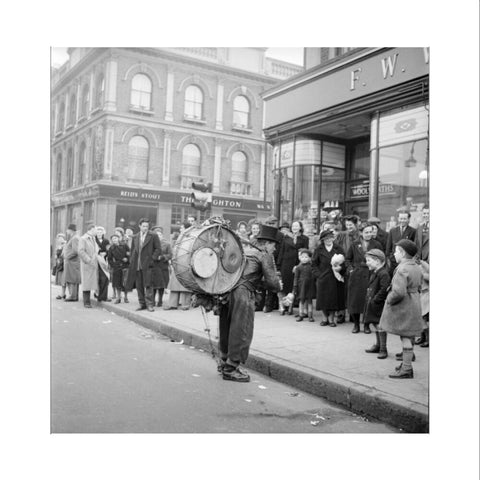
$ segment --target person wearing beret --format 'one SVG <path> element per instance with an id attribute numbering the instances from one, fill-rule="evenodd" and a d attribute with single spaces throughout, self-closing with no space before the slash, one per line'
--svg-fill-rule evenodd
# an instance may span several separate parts
<path id="1" fill-rule="evenodd" d="M 75 224 L 70 224 L 67 228 L 67 242 L 64 247 L 63 251 L 64 265 L 64 281 L 66 284 L 70 295 L 64 301 L 73 302 L 78 301 L 79 290 L 79 286 L 82 281 L 80 260 L 79 253 L 79 237 Z"/>
<path id="2" fill-rule="evenodd" d="M 366 263 L 365 255 L 368 250 L 375 249 L 383 250 L 381 244 L 377 241 L 372 239 L 372 227 L 367 223 L 362 223 L 359 228 L 361 235 L 360 239 L 352 243 L 346 254 L 346 263 L 348 275 L 347 291 L 347 307 L 350 317 L 350 321 L 354 323 L 352 333 L 357 334 L 360 330 L 360 316 L 364 313 L 365 301 L 369 279 L 369 270 Z M 364 333 L 369 334 L 372 333 L 368 324 L 364 324 Z"/>
<path id="3" fill-rule="evenodd" d="M 389 264 L 389 274 L 392 276 L 397 264 L 395 260 L 394 251 L 396 243 L 402 239 L 407 239 L 415 242 L 416 234 L 416 230 L 408 225 L 411 217 L 410 212 L 400 211 L 398 214 L 398 226 L 391 229 L 388 233 L 386 247 L 385 251 L 387 259 L 387 264 Z"/>
<path id="4" fill-rule="evenodd" d="M 332 263 L 332 256 L 341 254 L 344 258 L 345 253 L 342 247 L 334 242 L 335 235 L 333 230 L 323 230 L 320 235 L 320 243 L 314 252 L 312 262 L 312 268 L 313 274 L 316 280 L 316 310 L 323 313 L 324 319 L 319 325 L 326 326 L 336 327 L 335 312 L 340 311 L 345 309 L 345 289 L 344 276 L 346 271 L 344 262 L 333 270 Z"/>
<path id="5" fill-rule="evenodd" d="M 278 229 L 272 226 L 262 225 L 255 244 L 244 244 L 244 252 L 246 260 L 241 277 L 233 289 L 226 296 L 226 301 L 219 306 L 219 345 L 220 361 L 218 369 L 223 379 L 238 382 L 250 382 L 250 375 L 239 365 L 245 363 L 248 357 L 253 334 L 255 307 L 255 293 L 262 283 L 262 278 L 265 287 L 272 292 L 277 292 L 283 287 L 277 275 L 273 258 L 273 253 L 277 239 Z"/>
<path id="6" fill-rule="evenodd" d="M 384 332 L 400 336 L 403 351 L 401 357 L 402 362 L 389 377 L 395 379 L 404 379 L 413 378 L 414 374 L 412 364 L 414 355 L 412 337 L 419 336 L 424 328 L 422 317 L 420 294 L 422 283 L 422 272 L 420 267 L 414 259 L 418 250 L 416 244 L 412 241 L 405 238 L 396 243 L 394 252 L 395 260 L 398 265 L 394 273 L 380 320 L 379 326 Z"/>
<path id="7" fill-rule="evenodd" d="M 376 337 L 376 341 L 374 345 L 365 351 L 368 353 L 378 353 L 377 358 L 384 359 L 388 357 L 387 346 L 387 333 L 379 329 L 378 326 L 387 294 L 387 290 L 390 285 L 390 277 L 385 266 L 386 258 L 384 252 L 378 249 L 370 249 L 365 255 L 367 267 L 370 271 L 370 274 L 366 297 L 364 313 L 364 321 L 365 325 L 373 325 Z"/>

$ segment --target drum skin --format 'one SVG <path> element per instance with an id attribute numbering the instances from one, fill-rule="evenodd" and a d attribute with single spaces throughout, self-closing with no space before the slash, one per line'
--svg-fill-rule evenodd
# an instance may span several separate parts
<path id="1" fill-rule="evenodd" d="M 178 280 L 184 287 L 196 293 L 218 295 L 225 293 L 232 289 L 240 279 L 245 263 L 245 259 L 241 242 L 237 235 L 231 230 L 221 225 L 214 224 L 207 226 L 193 226 L 184 231 L 178 239 L 173 249 L 172 265 Z"/>

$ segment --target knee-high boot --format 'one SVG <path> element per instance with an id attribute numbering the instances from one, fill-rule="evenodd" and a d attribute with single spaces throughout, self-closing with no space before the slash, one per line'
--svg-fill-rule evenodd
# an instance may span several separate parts
<path id="1" fill-rule="evenodd" d="M 83 299 L 84 307 L 89 308 L 91 308 L 90 291 L 84 291 L 83 294 Z"/>
<path id="2" fill-rule="evenodd" d="M 376 340 L 374 345 L 368 349 L 365 350 L 366 353 L 379 353 L 380 349 L 380 332 L 376 331 L 375 332 Z"/>
<path id="3" fill-rule="evenodd" d="M 379 355 L 376 357 L 379 359 L 383 359 L 387 358 L 388 354 L 387 349 L 387 332 L 383 331 L 379 331 L 381 332 L 377 332 L 379 336 Z"/>

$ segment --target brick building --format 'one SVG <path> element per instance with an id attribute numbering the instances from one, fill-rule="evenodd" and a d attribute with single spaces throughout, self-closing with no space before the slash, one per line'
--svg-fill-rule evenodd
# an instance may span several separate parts
<path id="1" fill-rule="evenodd" d="M 267 58 L 264 48 L 70 48 L 68 61 L 61 67 L 52 71 L 51 102 L 51 238 L 72 222 L 83 232 L 90 221 L 104 226 L 109 234 L 115 226 L 135 227 L 139 218 L 148 216 L 154 224 L 163 226 L 168 237 L 189 214 L 194 213 L 199 220 L 211 215 L 222 215 L 236 224 L 240 219 L 263 218 L 271 213 L 271 154 L 262 134 L 263 110 L 262 93 L 284 79 L 302 71 L 302 67 Z M 190 208 L 191 182 L 200 180 L 213 183 L 213 205 L 211 211 L 200 213 Z"/>

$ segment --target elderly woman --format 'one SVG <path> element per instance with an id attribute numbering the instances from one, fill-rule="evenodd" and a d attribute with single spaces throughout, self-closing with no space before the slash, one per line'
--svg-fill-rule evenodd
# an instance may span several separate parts
<path id="1" fill-rule="evenodd" d="M 335 254 L 344 256 L 344 251 L 342 247 L 334 242 L 334 234 L 333 230 L 326 230 L 321 232 L 320 237 L 320 243 L 313 254 L 312 265 L 313 274 L 316 280 L 316 310 L 322 311 L 324 319 L 319 325 L 324 326 L 329 325 L 336 328 L 335 312 L 345 309 L 345 285 L 343 279 L 345 271 L 345 263 L 339 262 L 338 266 L 332 267 L 332 258 Z"/>
<path id="2" fill-rule="evenodd" d="M 169 262 L 172 257 L 172 252 L 170 244 L 164 240 L 163 229 L 161 226 L 156 226 L 152 229 L 158 236 L 160 241 L 161 249 L 160 256 L 156 259 L 154 259 L 154 265 L 152 273 L 152 278 L 154 293 L 154 302 L 158 294 L 158 300 L 156 304 L 160 308 L 163 304 L 163 300 L 162 300 L 165 288 L 167 288 L 169 281 Z"/>
<path id="3" fill-rule="evenodd" d="M 102 226 L 97 226 L 95 239 L 98 246 L 98 253 L 97 251 L 99 269 L 98 270 L 98 295 L 95 296 L 99 302 L 104 301 L 110 302 L 111 301 L 108 297 L 109 275 L 110 274 L 108 266 L 106 259 L 108 249 L 110 245 L 109 240 L 105 238 L 105 230 Z"/>
<path id="4" fill-rule="evenodd" d="M 299 221 L 294 221 L 291 226 L 287 223 L 282 224 L 281 230 L 284 235 L 282 242 L 281 242 L 277 259 L 277 267 L 280 272 L 283 285 L 281 295 L 284 296 L 293 291 L 294 272 L 294 268 L 299 262 L 299 250 L 304 249 L 308 249 L 309 245 L 309 239 L 303 233 L 303 224 Z M 280 312 L 283 313 L 283 309 L 280 301 Z M 288 313 L 291 314 L 293 310 L 291 308 Z"/>
<path id="5" fill-rule="evenodd" d="M 352 243 L 349 248 L 346 255 L 346 262 L 348 275 L 348 283 L 347 306 L 350 316 L 350 320 L 355 324 L 352 333 L 358 333 L 360 330 L 360 316 L 364 313 L 366 296 L 369 282 L 369 270 L 366 261 L 365 255 L 367 251 L 374 249 L 382 250 L 382 245 L 377 241 L 372 238 L 373 231 L 372 226 L 368 223 L 362 223 L 358 229 L 360 233 L 360 238 Z M 365 324 L 363 332 L 370 335 L 371 331 L 368 324 Z"/>

